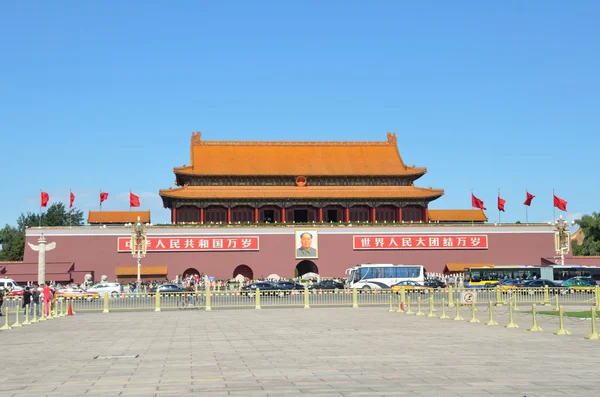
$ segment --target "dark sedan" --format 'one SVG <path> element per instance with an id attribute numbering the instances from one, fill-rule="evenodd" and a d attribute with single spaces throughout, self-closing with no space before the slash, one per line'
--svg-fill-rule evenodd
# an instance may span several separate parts
<path id="1" fill-rule="evenodd" d="M 521 284 L 518 284 L 518 287 L 527 288 L 544 288 L 542 287 L 547 286 L 550 288 L 557 288 L 562 287 L 561 285 L 554 282 L 554 281 L 542 279 L 538 279 L 536 280 L 531 280 L 525 281 Z"/>
<path id="2" fill-rule="evenodd" d="M 272 284 L 278 289 L 281 290 L 304 290 L 304 285 L 295 283 L 290 281 L 284 281 L 282 282 L 278 282 Z"/>
<path id="3" fill-rule="evenodd" d="M 161 293 L 174 293 L 187 291 L 184 288 L 178 285 L 174 284 L 165 284 L 157 287 L 154 287 L 149 290 L 151 292 L 157 292 L 157 290 Z"/>
<path id="4" fill-rule="evenodd" d="M 242 294 L 252 298 L 256 295 L 256 289 L 260 289 L 261 292 L 270 291 L 275 291 L 279 290 L 273 283 L 265 282 L 258 282 L 251 284 L 247 285 L 241 288 L 241 292 Z"/>
<path id="5" fill-rule="evenodd" d="M 446 286 L 446 284 L 440 280 L 438 279 L 428 279 L 430 280 L 426 280 L 423 285 L 426 287 L 433 288 L 445 288 Z"/>
<path id="6" fill-rule="evenodd" d="M 309 290 L 320 290 L 318 289 L 331 290 L 344 289 L 344 285 L 336 281 L 332 280 L 323 280 L 315 284 L 307 286 Z"/>

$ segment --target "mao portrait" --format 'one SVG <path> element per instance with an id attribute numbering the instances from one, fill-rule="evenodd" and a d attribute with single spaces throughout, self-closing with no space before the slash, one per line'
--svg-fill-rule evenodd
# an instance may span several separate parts
<path id="1" fill-rule="evenodd" d="M 317 230 L 295 230 L 295 259 L 314 259 L 318 258 L 318 239 Z"/>

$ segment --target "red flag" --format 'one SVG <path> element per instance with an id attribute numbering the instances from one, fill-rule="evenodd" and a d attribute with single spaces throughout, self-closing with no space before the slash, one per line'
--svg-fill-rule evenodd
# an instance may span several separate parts
<path id="1" fill-rule="evenodd" d="M 101 203 L 108 199 L 108 193 L 106 192 L 100 192 L 100 203 Z"/>
<path id="2" fill-rule="evenodd" d="M 42 191 L 41 194 L 41 207 L 46 207 L 48 202 L 49 202 L 49 197 L 48 193 Z"/>
<path id="3" fill-rule="evenodd" d="M 74 199 L 75 201 L 75 196 L 71 191 L 70 194 L 70 199 L 69 208 L 72 208 L 73 207 Z"/>
<path id="4" fill-rule="evenodd" d="M 140 205 L 139 196 L 136 195 L 130 192 L 130 207 L 140 207 Z"/>
<path id="5" fill-rule="evenodd" d="M 475 197 L 473 193 L 472 194 L 472 207 L 478 208 L 481 209 L 486 210 L 483 201 L 476 197 Z"/>
<path id="6" fill-rule="evenodd" d="M 506 200 L 502 199 L 499 195 L 498 197 L 498 210 L 504 212 L 505 210 L 505 206 Z"/>
<path id="7" fill-rule="evenodd" d="M 531 205 L 533 198 L 535 198 L 535 196 L 526 191 L 526 199 L 524 203 L 524 205 L 529 206 Z"/>
<path id="8" fill-rule="evenodd" d="M 555 207 L 562 211 L 567 211 L 567 202 L 564 200 L 560 198 L 555 195 L 553 195 L 554 207 Z"/>

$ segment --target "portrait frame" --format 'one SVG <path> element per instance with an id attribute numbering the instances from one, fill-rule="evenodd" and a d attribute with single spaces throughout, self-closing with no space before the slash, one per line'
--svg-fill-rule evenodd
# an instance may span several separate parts
<path id="1" fill-rule="evenodd" d="M 318 259 L 319 255 L 318 229 L 306 229 L 298 229 L 294 230 L 294 258 L 298 260 L 309 259 Z M 311 244 L 308 250 L 302 248 L 302 234 L 308 233 L 311 237 Z"/>

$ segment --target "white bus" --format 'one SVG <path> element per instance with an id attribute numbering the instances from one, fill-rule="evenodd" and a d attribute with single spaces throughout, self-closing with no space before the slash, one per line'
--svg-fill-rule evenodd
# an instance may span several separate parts
<path id="1" fill-rule="evenodd" d="M 383 264 L 362 264 L 346 270 L 348 277 L 348 284 L 349 288 L 367 289 L 382 289 L 390 288 L 399 282 L 408 280 L 417 282 L 422 284 L 425 280 L 425 275 L 426 271 L 422 265 L 405 265 Z"/>

